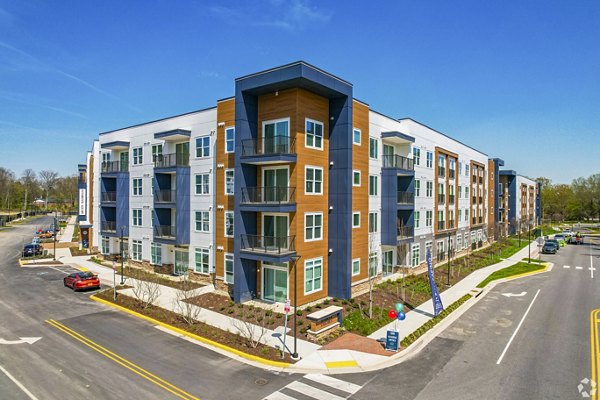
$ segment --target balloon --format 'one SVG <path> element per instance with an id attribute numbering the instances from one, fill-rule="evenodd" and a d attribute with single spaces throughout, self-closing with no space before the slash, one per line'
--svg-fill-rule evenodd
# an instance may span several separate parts
<path id="1" fill-rule="evenodd" d="M 388 311 L 388 316 L 390 319 L 394 319 L 398 316 L 397 315 L 396 311 L 392 309 Z"/>
<path id="2" fill-rule="evenodd" d="M 403 312 L 399 312 L 398 314 L 397 312 L 397 319 L 400 320 L 404 320 L 406 316 L 405 315 Z"/>
<path id="3" fill-rule="evenodd" d="M 396 303 L 395 306 L 395 310 L 399 313 L 403 311 L 403 304 L 401 303 Z"/>

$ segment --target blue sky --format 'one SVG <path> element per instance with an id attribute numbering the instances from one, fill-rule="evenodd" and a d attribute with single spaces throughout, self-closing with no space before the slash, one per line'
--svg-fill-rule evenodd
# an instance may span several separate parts
<path id="1" fill-rule="evenodd" d="M 355 97 L 368 103 L 373 109 L 393 117 L 411 117 L 506 162 L 506 167 L 532 177 L 545 176 L 557 183 L 568 183 L 574 178 L 600 172 L 600 3 L 596 0 L 417 1 L 401 0 L 379 2 L 295 0 L 218 1 L 170 1 L 0 0 L 0 165 L 20 174 L 26 168 L 57 170 L 62 175 L 73 174 L 99 132 L 212 106 L 217 99 L 234 95 L 234 78 L 293 61 L 304 60 L 353 83 Z"/>

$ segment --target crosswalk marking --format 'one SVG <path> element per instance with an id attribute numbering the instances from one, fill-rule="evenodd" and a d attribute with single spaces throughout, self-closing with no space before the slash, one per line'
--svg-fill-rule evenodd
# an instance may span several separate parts
<path id="1" fill-rule="evenodd" d="M 568 269 L 570 269 L 570 266 L 568 265 L 564 265 L 563 268 Z"/>
<path id="2" fill-rule="evenodd" d="M 581 270 L 584 269 L 580 266 L 576 266 L 575 269 L 577 270 Z"/>
<path id="3" fill-rule="evenodd" d="M 263 400 L 297 400 L 296 393 L 302 398 L 308 397 L 319 400 L 343 400 L 349 396 L 357 392 L 362 388 L 362 386 L 326 375 L 318 374 L 308 374 L 303 376 L 304 382 L 299 380 L 289 383 L 288 385 L 264 398 Z M 331 393 L 323 388 L 330 388 L 336 390 L 338 394 Z M 339 392 L 346 392 L 348 396 L 340 397 Z M 317 382 L 319 388 L 310 385 Z M 285 390 L 286 393 L 281 392 Z"/>
<path id="4" fill-rule="evenodd" d="M 317 374 L 308 374 L 304 376 L 304 378 L 326 385 L 348 393 L 353 394 L 362 388 L 361 386 L 348 382 L 337 379 L 327 375 Z"/>

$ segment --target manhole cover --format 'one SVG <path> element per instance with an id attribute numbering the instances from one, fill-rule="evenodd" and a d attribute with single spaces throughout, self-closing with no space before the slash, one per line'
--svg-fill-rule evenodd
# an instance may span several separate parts
<path id="1" fill-rule="evenodd" d="M 266 385 L 269 381 L 267 379 L 263 378 L 259 378 L 255 380 L 255 384 L 262 386 Z"/>

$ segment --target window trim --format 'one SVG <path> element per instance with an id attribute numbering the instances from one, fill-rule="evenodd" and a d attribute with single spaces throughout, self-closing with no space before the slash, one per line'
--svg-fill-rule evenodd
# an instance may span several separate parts
<path id="1" fill-rule="evenodd" d="M 224 170 L 224 192 L 225 196 L 233 196 L 235 192 L 235 169 L 233 168 L 229 168 Z M 230 193 L 227 192 L 227 173 L 228 171 L 232 171 L 233 175 L 233 191 Z"/>
<path id="2" fill-rule="evenodd" d="M 142 241 L 138 239 L 132 239 L 131 246 L 131 259 L 135 261 L 142 261 L 143 255 L 143 248 Z M 134 249 L 137 246 L 139 246 L 139 258 L 135 257 L 137 253 Z"/>
<path id="3" fill-rule="evenodd" d="M 235 126 L 229 126 L 224 128 L 224 139 L 225 137 L 224 146 L 224 152 L 228 154 L 236 152 L 235 151 Z M 227 137 L 227 133 L 229 130 L 233 130 L 233 149 L 230 151 L 227 150 L 227 145 L 228 141 Z"/>
<path id="4" fill-rule="evenodd" d="M 233 238 L 234 237 L 235 229 L 234 231 L 235 223 L 235 219 L 234 215 L 235 215 L 234 211 L 229 210 L 225 210 L 227 211 L 224 211 L 224 237 L 231 238 Z M 227 235 L 227 215 L 230 214 L 232 215 L 232 225 L 233 231 L 234 233 L 231 235 Z"/>
<path id="5" fill-rule="evenodd" d="M 369 211 L 368 214 L 368 232 L 371 233 L 378 233 L 379 231 L 379 213 L 376 211 Z M 372 225 L 371 217 L 374 216 L 374 222 Z M 373 225 L 374 230 L 371 230 L 371 229 Z"/>
<path id="6" fill-rule="evenodd" d="M 223 274 L 223 281 L 228 284 L 234 284 L 235 278 L 234 280 L 235 274 L 235 261 L 234 254 L 232 253 L 224 253 Z M 231 276 L 232 280 L 230 283 L 227 279 L 227 266 L 228 256 L 230 256 L 232 265 Z"/>
<path id="7" fill-rule="evenodd" d="M 352 229 L 359 228 L 360 228 L 361 224 L 361 212 L 359 211 L 353 211 L 352 214 Z M 358 225 L 355 225 L 355 215 L 358 215 Z"/>
<path id="8" fill-rule="evenodd" d="M 360 275 L 360 258 L 353 258 L 351 262 L 351 272 L 352 276 L 355 276 Z M 358 262 L 358 269 L 355 273 L 354 269 L 354 266 L 355 262 Z"/>
<path id="9" fill-rule="evenodd" d="M 361 170 L 353 170 L 353 174 L 352 185 L 354 187 L 360 187 L 362 179 L 361 178 Z M 358 182 L 357 184 L 355 180 L 356 176 L 358 176 Z"/>
<path id="10" fill-rule="evenodd" d="M 135 177 L 133 178 L 132 179 L 132 196 L 138 197 L 143 196 L 143 178 L 139 177 Z M 140 192 L 141 193 L 137 194 L 135 192 L 136 190 L 135 181 L 139 181 L 140 183 L 139 187 L 138 188 Z"/>
<path id="11" fill-rule="evenodd" d="M 307 195 L 314 195 L 321 196 L 323 195 L 324 177 L 324 171 L 323 167 L 309 165 L 305 165 L 304 186 L 304 194 Z M 321 182 L 320 188 L 321 188 L 320 192 L 314 192 L 316 179 L 314 179 L 315 173 L 313 176 L 313 192 L 307 192 L 306 188 L 307 178 L 307 171 L 308 169 L 319 170 L 321 171 L 321 179 L 320 184 Z"/>
<path id="12" fill-rule="evenodd" d="M 211 156 L 211 144 L 210 135 L 202 135 L 196 137 L 194 142 L 195 144 L 195 150 L 194 154 L 196 159 L 201 159 L 210 158 Z M 198 140 L 200 139 L 204 139 L 207 138 L 208 140 L 208 147 L 207 145 L 208 151 L 208 155 L 201 154 L 199 157 L 198 152 L 199 148 L 198 144 Z M 204 146 L 201 146 L 200 149 L 204 149 Z"/>
<path id="13" fill-rule="evenodd" d="M 141 146 L 136 147 L 132 148 L 132 165 L 136 166 L 144 164 L 143 163 L 143 147 Z M 136 156 L 135 154 L 136 150 L 139 150 L 139 154 Z M 139 158 L 139 162 L 135 162 L 138 161 Z"/>
<path id="14" fill-rule="evenodd" d="M 210 233 L 211 231 L 210 226 L 211 220 L 210 215 L 210 211 L 206 210 L 197 210 L 195 211 L 194 212 L 194 232 L 201 233 Z M 208 216 L 208 220 L 207 218 L 208 224 L 208 230 L 197 230 L 197 222 L 198 224 L 197 215 L 199 213 L 206 213 Z M 202 218 L 200 222 L 202 226 Z"/>
<path id="15" fill-rule="evenodd" d="M 323 213 L 321 212 L 305 212 L 304 215 L 304 241 L 306 242 L 310 242 L 323 240 Z M 307 217 L 310 216 L 319 216 L 321 217 L 320 232 L 320 237 L 316 238 L 314 233 L 315 231 L 314 217 L 313 219 L 313 223 L 312 227 L 313 237 L 312 239 L 307 239 L 307 227 L 308 229 L 307 221 Z"/>
<path id="16" fill-rule="evenodd" d="M 324 123 L 320 121 L 309 118 L 305 118 L 305 144 L 304 142 L 305 148 L 323 151 L 324 149 L 325 134 Z M 314 139 L 318 136 L 313 134 L 313 145 L 311 146 L 307 144 L 309 134 L 308 133 L 307 125 L 309 122 L 314 124 L 317 125 L 317 124 L 321 126 L 321 147 L 319 147 L 315 146 L 316 140 Z"/>
<path id="17" fill-rule="evenodd" d="M 362 133 L 361 129 L 353 127 L 353 135 L 352 142 L 353 140 L 353 145 L 362 146 Z M 359 140 L 357 143 L 355 140 L 355 135 L 354 137 L 355 132 L 358 132 L 359 134 Z"/>
<path id="18" fill-rule="evenodd" d="M 211 189 L 210 191 L 211 185 L 211 174 L 206 172 L 202 172 L 204 173 L 198 173 L 194 174 L 194 195 L 199 196 L 206 196 L 211 195 Z M 197 188 L 198 190 L 198 186 L 197 177 L 199 176 L 207 176 L 208 180 L 206 184 L 207 188 L 207 192 L 205 193 L 198 193 Z M 204 182 L 199 185 L 204 186 Z"/>
<path id="19" fill-rule="evenodd" d="M 304 295 L 307 295 L 318 292 L 323 290 L 323 257 L 315 257 L 317 258 L 308 259 L 304 261 Z M 308 261 L 313 263 L 311 267 L 309 267 L 313 269 L 312 281 L 312 285 L 313 289 L 310 291 L 306 291 L 307 283 L 306 273 L 307 269 L 307 265 Z M 316 260 L 320 261 L 320 271 L 321 269 L 320 278 L 320 288 L 316 290 L 314 284 L 315 280 L 314 269 L 315 268 L 314 263 Z"/>
<path id="20" fill-rule="evenodd" d="M 413 243 L 411 246 L 411 267 L 416 267 L 419 265 L 420 265 L 421 256 L 420 249 L 420 243 Z M 417 250 L 417 264 L 414 264 L 415 259 L 415 250 Z"/>
<path id="21" fill-rule="evenodd" d="M 369 192 L 369 196 L 374 197 L 375 197 L 379 195 L 378 184 L 378 175 L 369 175 L 369 183 L 368 181 L 369 186 L 368 188 Z"/>
<path id="22" fill-rule="evenodd" d="M 151 242 L 151 252 L 150 263 L 153 265 L 162 265 L 162 247 L 161 243 Z M 157 250 L 160 255 L 160 259 L 159 261 L 157 257 L 156 263 L 155 260 L 156 254 L 155 250 Z"/>
<path id="23" fill-rule="evenodd" d="M 142 209 L 134 208 L 136 209 L 132 209 L 132 227 L 142 227 L 143 225 L 143 216 Z M 139 213 L 139 224 L 136 224 L 136 215 L 138 211 Z"/>
<path id="24" fill-rule="evenodd" d="M 378 139 L 373 137 L 369 137 L 369 159 L 371 159 L 375 160 L 379 159 L 379 151 L 378 153 L 379 147 L 379 141 Z M 371 154 L 371 142 L 372 140 L 375 144 L 374 149 L 375 149 L 374 154 L 375 152 L 375 157 L 372 157 Z"/>
<path id="25" fill-rule="evenodd" d="M 203 275 L 209 275 L 210 273 L 211 268 L 210 264 L 211 252 L 209 247 L 195 247 L 194 250 L 194 272 Z M 200 253 L 201 258 L 203 257 L 204 253 L 205 250 L 208 257 L 207 266 L 207 270 L 205 273 L 204 271 L 196 269 L 198 268 L 196 256 Z"/>

